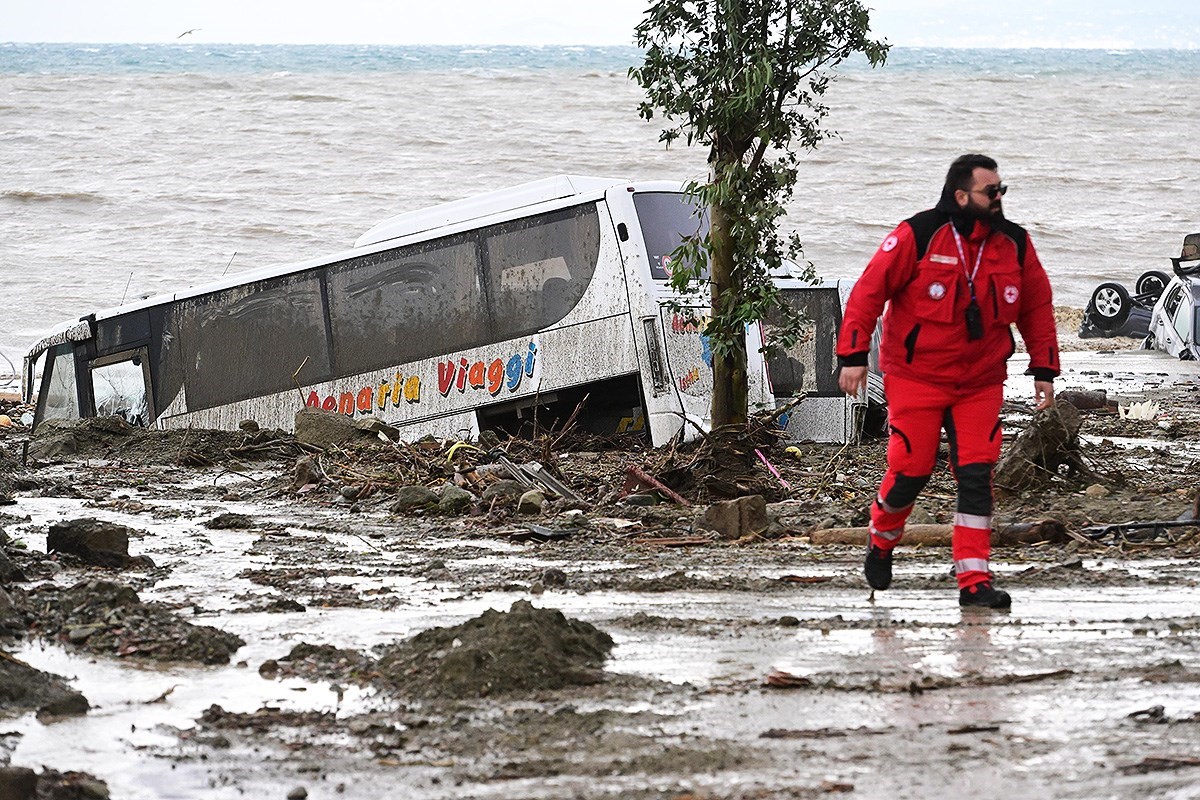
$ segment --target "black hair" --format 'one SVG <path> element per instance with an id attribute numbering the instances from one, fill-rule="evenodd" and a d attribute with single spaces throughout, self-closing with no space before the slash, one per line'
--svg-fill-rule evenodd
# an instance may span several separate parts
<path id="1" fill-rule="evenodd" d="M 955 159 L 950 166 L 946 176 L 942 194 L 942 200 L 951 204 L 952 209 L 955 205 L 953 193 L 957 190 L 970 190 L 972 183 L 973 173 L 976 168 L 982 168 L 995 171 L 998 165 L 994 159 L 982 154 L 965 154 Z"/>

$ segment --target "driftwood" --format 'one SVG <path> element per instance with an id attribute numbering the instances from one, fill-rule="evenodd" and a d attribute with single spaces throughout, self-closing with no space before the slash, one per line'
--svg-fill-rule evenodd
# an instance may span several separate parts
<path id="1" fill-rule="evenodd" d="M 994 547 L 1047 542 L 1063 542 L 1068 538 L 1063 524 L 1054 520 L 1015 523 L 992 530 L 991 543 Z M 907 526 L 902 540 L 904 545 L 950 546 L 952 538 L 953 526 L 949 524 L 916 524 Z M 846 527 L 816 530 L 808 534 L 812 545 L 848 544 L 855 545 L 865 545 L 869 531 L 868 527 Z"/>
<path id="2" fill-rule="evenodd" d="M 1079 411 L 1070 403 L 1058 400 L 1054 407 L 1036 413 L 1031 425 L 1019 435 L 1007 452 L 999 461 L 994 474 L 994 486 L 1011 493 L 1040 486 L 1057 477 L 1060 466 L 1067 466 L 1071 474 L 1078 474 L 1090 480 L 1095 479 L 1090 469 L 1083 463 L 1079 448 L 1079 431 L 1082 421 Z"/>

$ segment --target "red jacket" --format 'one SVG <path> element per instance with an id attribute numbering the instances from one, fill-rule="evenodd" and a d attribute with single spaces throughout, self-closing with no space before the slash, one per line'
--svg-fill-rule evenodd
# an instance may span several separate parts
<path id="1" fill-rule="evenodd" d="M 842 366 L 865 365 L 877 318 L 884 314 L 879 366 L 884 373 L 963 390 L 1005 382 L 1008 360 L 1016 349 L 1010 325 L 1016 323 L 1030 356 L 1029 371 L 1037 380 L 1052 380 L 1059 372 L 1059 358 L 1050 284 L 1026 231 L 1003 218 L 987 223 L 945 213 L 940 206 L 903 221 L 884 241 L 851 291 L 836 348 Z M 984 251 L 974 278 L 975 295 L 981 312 L 983 337 L 969 341 L 967 328 L 968 272 L 974 269 L 981 245 Z M 956 244 L 952 220 L 959 231 L 966 267 Z"/>

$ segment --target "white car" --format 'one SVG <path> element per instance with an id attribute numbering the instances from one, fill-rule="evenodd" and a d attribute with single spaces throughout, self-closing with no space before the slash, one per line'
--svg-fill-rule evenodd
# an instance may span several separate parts
<path id="1" fill-rule="evenodd" d="M 1200 346 L 1197 342 L 1197 334 L 1200 330 L 1200 232 L 1185 236 L 1181 256 L 1171 259 L 1174 274 L 1152 307 L 1147 335 L 1142 345 L 1142 349 L 1156 349 L 1185 360 L 1200 360 Z"/>

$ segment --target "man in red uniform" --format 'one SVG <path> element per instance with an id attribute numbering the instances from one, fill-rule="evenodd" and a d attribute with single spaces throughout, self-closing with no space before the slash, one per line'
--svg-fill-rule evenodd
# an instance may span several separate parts
<path id="1" fill-rule="evenodd" d="M 1008 357 L 1016 350 L 1011 328 L 1014 322 L 1025 341 L 1038 410 L 1053 405 L 1053 381 L 1060 369 L 1050 284 L 1026 231 L 1003 216 L 1001 197 L 1008 191 L 998 175 L 996 161 L 984 155 L 968 153 L 951 164 L 938 205 L 903 222 L 887 236 L 850 294 L 838 342 L 841 390 L 855 396 L 865 387 L 868 354 L 877 319 L 884 314 L 880 359 L 889 414 L 888 468 L 871 511 L 870 539 L 863 573 L 872 589 L 887 589 L 892 579 L 892 552 L 903 536 L 905 521 L 934 467 L 942 428 L 948 434 L 951 468 L 959 487 L 952 548 L 961 606 L 1010 607 L 1011 596 L 993 586 L 989 563 L 993 500 L 991 477 L 1001 449 L 1000 411 Z"/>

